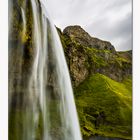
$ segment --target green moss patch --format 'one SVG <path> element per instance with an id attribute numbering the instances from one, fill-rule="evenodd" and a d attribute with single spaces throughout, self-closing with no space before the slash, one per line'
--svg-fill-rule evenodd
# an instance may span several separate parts
<path id="1" fill-rule="evenodd" d="M 127 139 L 131 139 L 132 131 L 132 108 L 131 101 L 132 103 L 131 94 L 131 79 L 130 77 L 125 79 L 122 83 L 118 82 L 115 81 L 101 74 L 95 74 L 86 79 L 86 80 L 75 89 L 76 102 L 78 110 L 80 120 L 81 128 L 83 135 L 88 136 L 95 135 L 95 134 L 104 136 L 113 137 L 123 138 Z"/>

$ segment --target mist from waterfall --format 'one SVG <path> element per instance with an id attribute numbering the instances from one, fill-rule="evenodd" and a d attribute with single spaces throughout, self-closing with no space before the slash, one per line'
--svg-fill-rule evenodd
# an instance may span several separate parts
<path id="1" fill-rule="evenodd" d="M 32 1 L 26 0 L 15 6 L 21 14 L 15 17 L 20 19 L 21 25 L 19 34 L 16 36 L 14 42 L 11 38 L 11 34 L 10 28 L 13 28 L 12 23 L 16 21 L 10 21 L 9 28 L 9 133 L 11 133 L 8 140 L 82 140 L 80 130 L 77 114 L 76 108 L 74 100 L 72 87 L 68 70 L 62 46 L 56 28 L 52 22 L 47 12 L 47 1 L 30 0 Z M 29 4 L 32 11 L 32 19 L 28 19 L 27 15 L 29 15 Z M 13 2 L 12 4 L 13 0 L 10 3 L 10 12 L 12 13 L 14 9 Z M 27 34 L 31 34 L 32 39 L 28 37 Z M 29 24 L 32 20 L 31 27 L 29 29 Z M 11 14 L 10 16 L 16 16 Z M 10 17 L 9 20 L 13 20 Z"/>

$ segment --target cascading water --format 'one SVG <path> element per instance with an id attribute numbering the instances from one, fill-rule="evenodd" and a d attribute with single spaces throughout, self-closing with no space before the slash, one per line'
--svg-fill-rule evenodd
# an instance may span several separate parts
<path id="1" fill-rule="evenodd" d="M 46 8 L 47 2 L 42 0 L 33 0 L 17 1 L 9 0 L 10 9 L 9 40 L 9 140 L 82 140 L 76 110 L 70 78 L 63 51 L 61 43 L 56 29 L 48 15 Z M 17 24 L 19 19 L 19 25 Z"/>

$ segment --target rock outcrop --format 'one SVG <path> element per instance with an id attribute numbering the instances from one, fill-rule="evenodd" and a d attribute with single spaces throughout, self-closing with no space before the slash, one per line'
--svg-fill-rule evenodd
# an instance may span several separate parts
<path id="1" fill-rule="evenodd" d="M 108 50 L 115 53 L 115 49 L 113 45 L 110 42 L 101 40 L 97 38 L 93 37 L 92 37 L 79 26 L 75 25 L 77 26 L 69 26 L 64 29 L 63 34 L 67 36 L 68 36 L 74 40 L 78 43 L 84 46 L 89 46 L 87 47 L 95 48 L 101 50 Z"/>
<path id="2" fill-rule="evenodd" d="M 65 54 L 70 72 L 71 77 L 74 87 L 78 86 L 81 82 L 82 82 L 91 74 L 100 73 L 105 75 L 111 78 L 112 79 L 120 82 L 121 81 L 126 77 L 130 75 L 131 75 L 132 70 L 131 53 L 125 52 L 117 52 L 111 43 L 107 41 L 105 41 L 92 37 L 79 26 L 67 26 L 62 33 L 60 30 L 58 30 L 62 43 L 64 47 Z"/>

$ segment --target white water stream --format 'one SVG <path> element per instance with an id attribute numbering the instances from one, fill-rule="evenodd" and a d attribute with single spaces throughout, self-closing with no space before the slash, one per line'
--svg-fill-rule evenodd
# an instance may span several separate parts
<path id="1" fill-rule="evenodd" d="M 19 139 L 18 135 L 12 140 L 74 140 L 82 140 L 80 130 L 75 103 L 74 100 L 72 87 L 69 74 L 68 69 L 64 55 L 63 49 L 56 29 L 49 16 L 48 15 L 46 5 L 47 7 L 47 2 L 42 0 L 38 1 L 39 0 L 31 0 L 32 11 L 33 15 L 33 28 L 32 35 L 33 47 L 35 51 L 35 56 L 33 60 L 32 72 L 29 74 L 29 78 L 27 88 L 23 93 L 24 95 L 22 99 L 20 98 L 24 105 L 24 110 L 20 116 L 23 124 L 21 126 L 17 125 L 13 126 L 15 130 L 22 129 L 16 133 L 21 133 Z M 28 19 L 26 17 L 26 7 L 21 7 L 23 23 L 23 36 L 26 31 L 26 24 Z M 9 103 L 11 103 L 13 99 L 10 93 L 9 99 Z M 14 90 L 9 88 L 9 92 Z M 8 86 L 14 88 L 11 86 L 12 82 Z M 18 92 L 19 90 L 15 89 L 14 91 Z M 18 81 L 22 80 L 21 76 Z M 10 81 L 12 81 L 13 76 L 12 76 Z M 21 83 L 20 81 L 16 84 Z M 15 113 L 17 112 L 15 108 Z M 16 69 L 16 67 L 13 68 Z"/>

